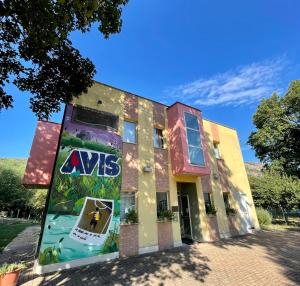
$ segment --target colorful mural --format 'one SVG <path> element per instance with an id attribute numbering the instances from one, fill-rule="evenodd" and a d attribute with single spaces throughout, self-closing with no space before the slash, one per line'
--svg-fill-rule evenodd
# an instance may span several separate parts
<path id="1" fill-rule="evenodd" d="M 50 192 L 50 196 L 39 254 L 39 265 L 46 265 L 110 253 L 118 251 L 119 241 L 120 206 L 121 167 L 122 145 L 121 137 L 113 132 L 73 122 L 72 117 L 74 106 L 67 105 L 58 154 Z"/>

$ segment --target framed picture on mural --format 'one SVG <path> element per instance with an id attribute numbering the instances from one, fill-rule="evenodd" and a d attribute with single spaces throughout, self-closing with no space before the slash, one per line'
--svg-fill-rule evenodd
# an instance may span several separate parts
<path id="1" fill-rule="evenodd" d="M 75 240 L 86 244 L 93 245 L 102 245 L 105 240 L 106 240 L 108 233 L 112 220 L 112 215 L 114 211 L 114 200 L 109 200 L 87 197 L 86 196 L 85 202 L 82 209 L 77 221 L 70 234 L 70 237 Z"/>

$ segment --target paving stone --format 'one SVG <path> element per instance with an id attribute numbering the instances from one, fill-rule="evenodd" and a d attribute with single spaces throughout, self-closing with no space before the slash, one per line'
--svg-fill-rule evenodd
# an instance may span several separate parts
<path id="1" fill-rule="evenodd" d="M 33 286 L 40 285 L 150 285 L 222 285 L 269 285 L 300 285 L 300 233 L 292 232 L 281 232 L 261 231 L 255 234 L 211 243 L 199 243 L 188 246 L 145 255 L 96 264 L 76 269 L 67 270 L 62 272 L 38 277 L 28 270 L 22 274 L 22 278 L 19 285 Z"/>

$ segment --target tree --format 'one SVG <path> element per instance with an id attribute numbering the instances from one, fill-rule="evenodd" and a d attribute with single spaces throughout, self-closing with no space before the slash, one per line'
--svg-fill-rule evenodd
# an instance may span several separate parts
<path id="1" fill-rule="evenodd" d="M 300 179 L 300 93 L 300 80 L 292 82 L 285 96 L 281 97 L 275 93 L 270 98 L 262 100 L 253 117 L 253 122 L 257 130 L 250 135 L 248 142 L 254 149 L 258 158 L 266 165 L 264 166 L 276 165 L 277 169 L 284 173 L 291 175 L 297 175 Z"/>
<path id="2" fill-rule="evenodd" d="M 98 30 L 107 38 L 110 34 L 120 32 L 122 23 L 121 18 L 122 6 L 126 4 L 129 0 L 99 0 L 85 1 L 77 0 L 73 1 L 67 0 L 30 0 L 26 1 L 14 0 L 2 0 L 0 6 L 0 109 L 13 107 L 13 96 L 5 92 L 5 85 L 11 81 L 22 91 L 30 91 L 33 95 L 30 99 L 30 106 L 34 113 L 41 119 L 48 119 L 51 113 L 60 111 L 60 104 L 70 102 L 73 97 L 77 97 L 92 85 L 92 79 L 95 73 L 95 68 L 90 60 L 81 56 L 78 50 L 73 47 L 68 35 L 74 30 L 78 30 L 84 33 L 90 30 L 93 23 L 99 22 Z"/>
<path id="3" fill-rule="evenodd" d="M 28 194 L 26 189 L 22 186 L 21 182 L 21 178 L 11 170 L 0 170 L 0 210 L 11 210 L 22 209 L 26 208 L 26 204 L 28 200 Z"/>
<path id="4" fill-rule="evenodd" d="M 287 216 L 286 214 L 288 210 L 296 209 L 300 209 L 300 180 L 296 177 L 289 176 L 285 174 L 281 174 L 277 171 L 272 168 L 263 172 L 262 176 L 259 177 L 249 176 L 249 180 L 255 205 L 257 207 L 262 207 L 266 209 L 270 208 L 275 209 L 280 209 L 287 224 Z"/>

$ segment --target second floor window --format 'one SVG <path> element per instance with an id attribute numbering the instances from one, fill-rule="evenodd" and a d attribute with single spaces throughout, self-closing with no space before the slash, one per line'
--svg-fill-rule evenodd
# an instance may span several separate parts
<path id="1" fill-rule="evenodd" d="M 213 143 L 214 153 L 216 159 L 221 159 L 221 157 L 219 149 L 219 144 L 217 143 Z"/>
<path id="2" fill-rule="evenodd" d="M 127 121 L 124 121 L 124 129 L 123 142 L 130 143 L 136 143 L 136 123 Z"/>
<path id="3" fill-rule="evenodd" d="M 163 148 L 163 130 L 161 129 L 154 128 L 154 147 L 159 148 Z"/>
<path id="4" fill-rule="evenodd" d="M 203 149 L 202 148 L 201 140 L 200 129 L 197 116 L 194 115 L 190 113 L 185 112 L 184 114 L 185 118 L 185 123 L 187 139 L 188 146 L 189 160 L 190 164 L 196 165 L 203 166 L 205 165 Z"/>

